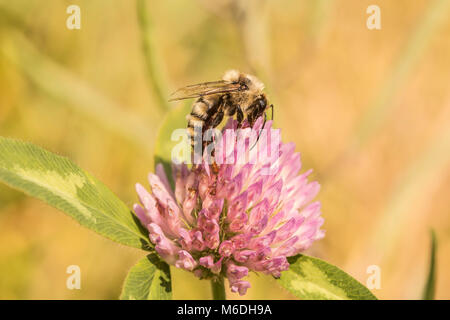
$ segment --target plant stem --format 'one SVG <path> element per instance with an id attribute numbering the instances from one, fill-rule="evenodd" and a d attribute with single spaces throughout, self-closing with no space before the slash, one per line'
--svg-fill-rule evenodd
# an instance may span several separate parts
<path id="1" fill-rule="evenodd" d="M 137 10 L 138 24 L 141 31 L 142 47 L 144 59 L 145 60 L 149 84 L 158 101 L 158 105 L 162 112 L 169 110 L 169 106 L 167 96 L 167 84 L 163 76 L 163 71 L 162 62 L 156 51 L 157 51 L 153 27 L 153 22 L 148 11 L 147 0 L 136 0 Z"/>
<path id="2" fill-rule="evenodd" d="M 427 282 L 424 291 L 423 296 L 423 300 L 434 300 L 435 293 L 436 271 L 436 253 L 437 247 L 436 236 L 434 230 L 431 230 L 431 251 L 430 255 L 429 272 Z"/>
<path id="3" fill-rule="evenodd" d="M 226 300 L 226 297 L 224 283 L 224 279 L 222 276 L 218 279 L 215 279 L 211 280 L 211 286 L 213 298 L 213 300 Z"/>

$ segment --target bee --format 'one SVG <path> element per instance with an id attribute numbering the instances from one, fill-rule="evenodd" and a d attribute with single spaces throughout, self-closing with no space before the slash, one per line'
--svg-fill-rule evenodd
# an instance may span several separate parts
<path id="1" fill-rule="evenodd" d="M 197 98 L 193 105 L 191 113 L 186 117 L 187 121 L 187 129 L 191 139 L 191 145 L 196 151 L 195 144 L 198 141 L 202 141 L 203 135 L 206 130 L 217 127 L 221 123 L 225 116 L 230 117 L 236 116 L 238 128 L 242 126 L 245 119 L 251 127 L 260 116 L 264 115 L 264 125 L 266 120 L 266 113 L 267 109 L 272 108 L 272 118 L 273 116 L 273 105 L 268 105 L 267 97 L 263 92 L 264 84 L 254 76 L 243 73 L 236 70 L 229 70 L 224 75 L 222 80 L 202 83 L 187 86 L 179 89 L 172 94 L 170 101 Z M 204 144 L 202 143 L 201 151 L 203 152 Z M 195 129 L 201 126 L 201 130 Z"/>

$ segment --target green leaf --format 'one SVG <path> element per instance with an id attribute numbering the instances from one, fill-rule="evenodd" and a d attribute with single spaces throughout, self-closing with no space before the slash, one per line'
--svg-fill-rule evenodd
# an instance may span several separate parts
<path id="1" fill-rule="evenodd" d="M 431 245 L 430 260 L 428 277 L 426 285 L 424 289 L 423 296 L 423 300 L 433 300 L 435 295 L 436 267 L 436 259 L 437 243 L 436 236 L 434 230 L 432 230 L 431 233 Z"/>
<path id="2" fill-rule="evenodd" d="M 303 255 L 299 255 L 288 258 L 290 265 L 290 269 L 282 273 L 279 281 L 282 286 L 301 299 L 314 300 L 373 300 L 377 299 L 368 289 L 356 280 L 346 273 L 338 268 L 326 262 L 319 259 Z"/>
<path id="3" fill-rule="evenodd" d="M 136 265 L 132 267 L 125 280 L 120 299 L 125 300 L 168 300 L 172 299 L 172 292 L 170 274 L 170 269 L 168 265 L 160 260 L 155 254 L 150 254 L 139 261 Z"/>
<path id="4" fill-rule="evenodd" d="M 192 107 L 190 103 L 183 103 L 178 106 L 167 113 L 160 127 L 155 147 L 154 158 L 155 156 L 155 164 L 161 163 L 164 167 L 169 180 L 173 188 L 173 179 L 171 174 L 172 152 L 173 148 L 182 141 L 181 138 L 178 140 L 172 141 L 172 135 L 175 129 L 186 129 L 187 124 L 186 115 L 190 113 Z M 183 143 L 190 143 L 187 141 L 183 141 Z"/>
<path id="5" fill-rule="evenodd" d="M 38 198 L 52 206 L 66 213 L 84 226 L 116 242 L 126 245 L 147 250 L 152 250 L 146 231 L 135 216 L 120 199 L 111 192 L 108 188 L 95 178 L 78 167 L 68 159 L 54 154 L 32 144 L 11 139 L 0 137 L 0 181 L 31 196 Z"/>

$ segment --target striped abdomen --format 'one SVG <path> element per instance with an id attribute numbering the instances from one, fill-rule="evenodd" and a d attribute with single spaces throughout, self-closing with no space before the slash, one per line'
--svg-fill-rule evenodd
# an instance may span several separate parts
<path id="1" fill-rule="evenodd" d="M 194 147 L 196 141 L 201 142 L 203 133 L 207 128 L 211 127 L 211 121 L 214 117 L 218 110 L 220 102 L 220 96 L 210 96 L 208 97 L 201 97 L 196 100 L 193 105 L 191 113 L 186 117 L 188 122 L 187 130 L 191 138 L 191 146 Z"/>

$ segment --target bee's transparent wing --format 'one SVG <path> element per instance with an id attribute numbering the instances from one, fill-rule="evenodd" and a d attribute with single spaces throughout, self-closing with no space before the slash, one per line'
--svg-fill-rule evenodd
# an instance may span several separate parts
<path id="1" fill-rule="evenodd" d="M 238 91 L 241 87 L 239 83 L 226 81 L 224 80 L 220 80 L 218 81 L 208 82 L 191 85 L 181 88 L 171 94 L 169 101 L 173 101 L 186 99 L 195 98 L 202 96 Z"/>

